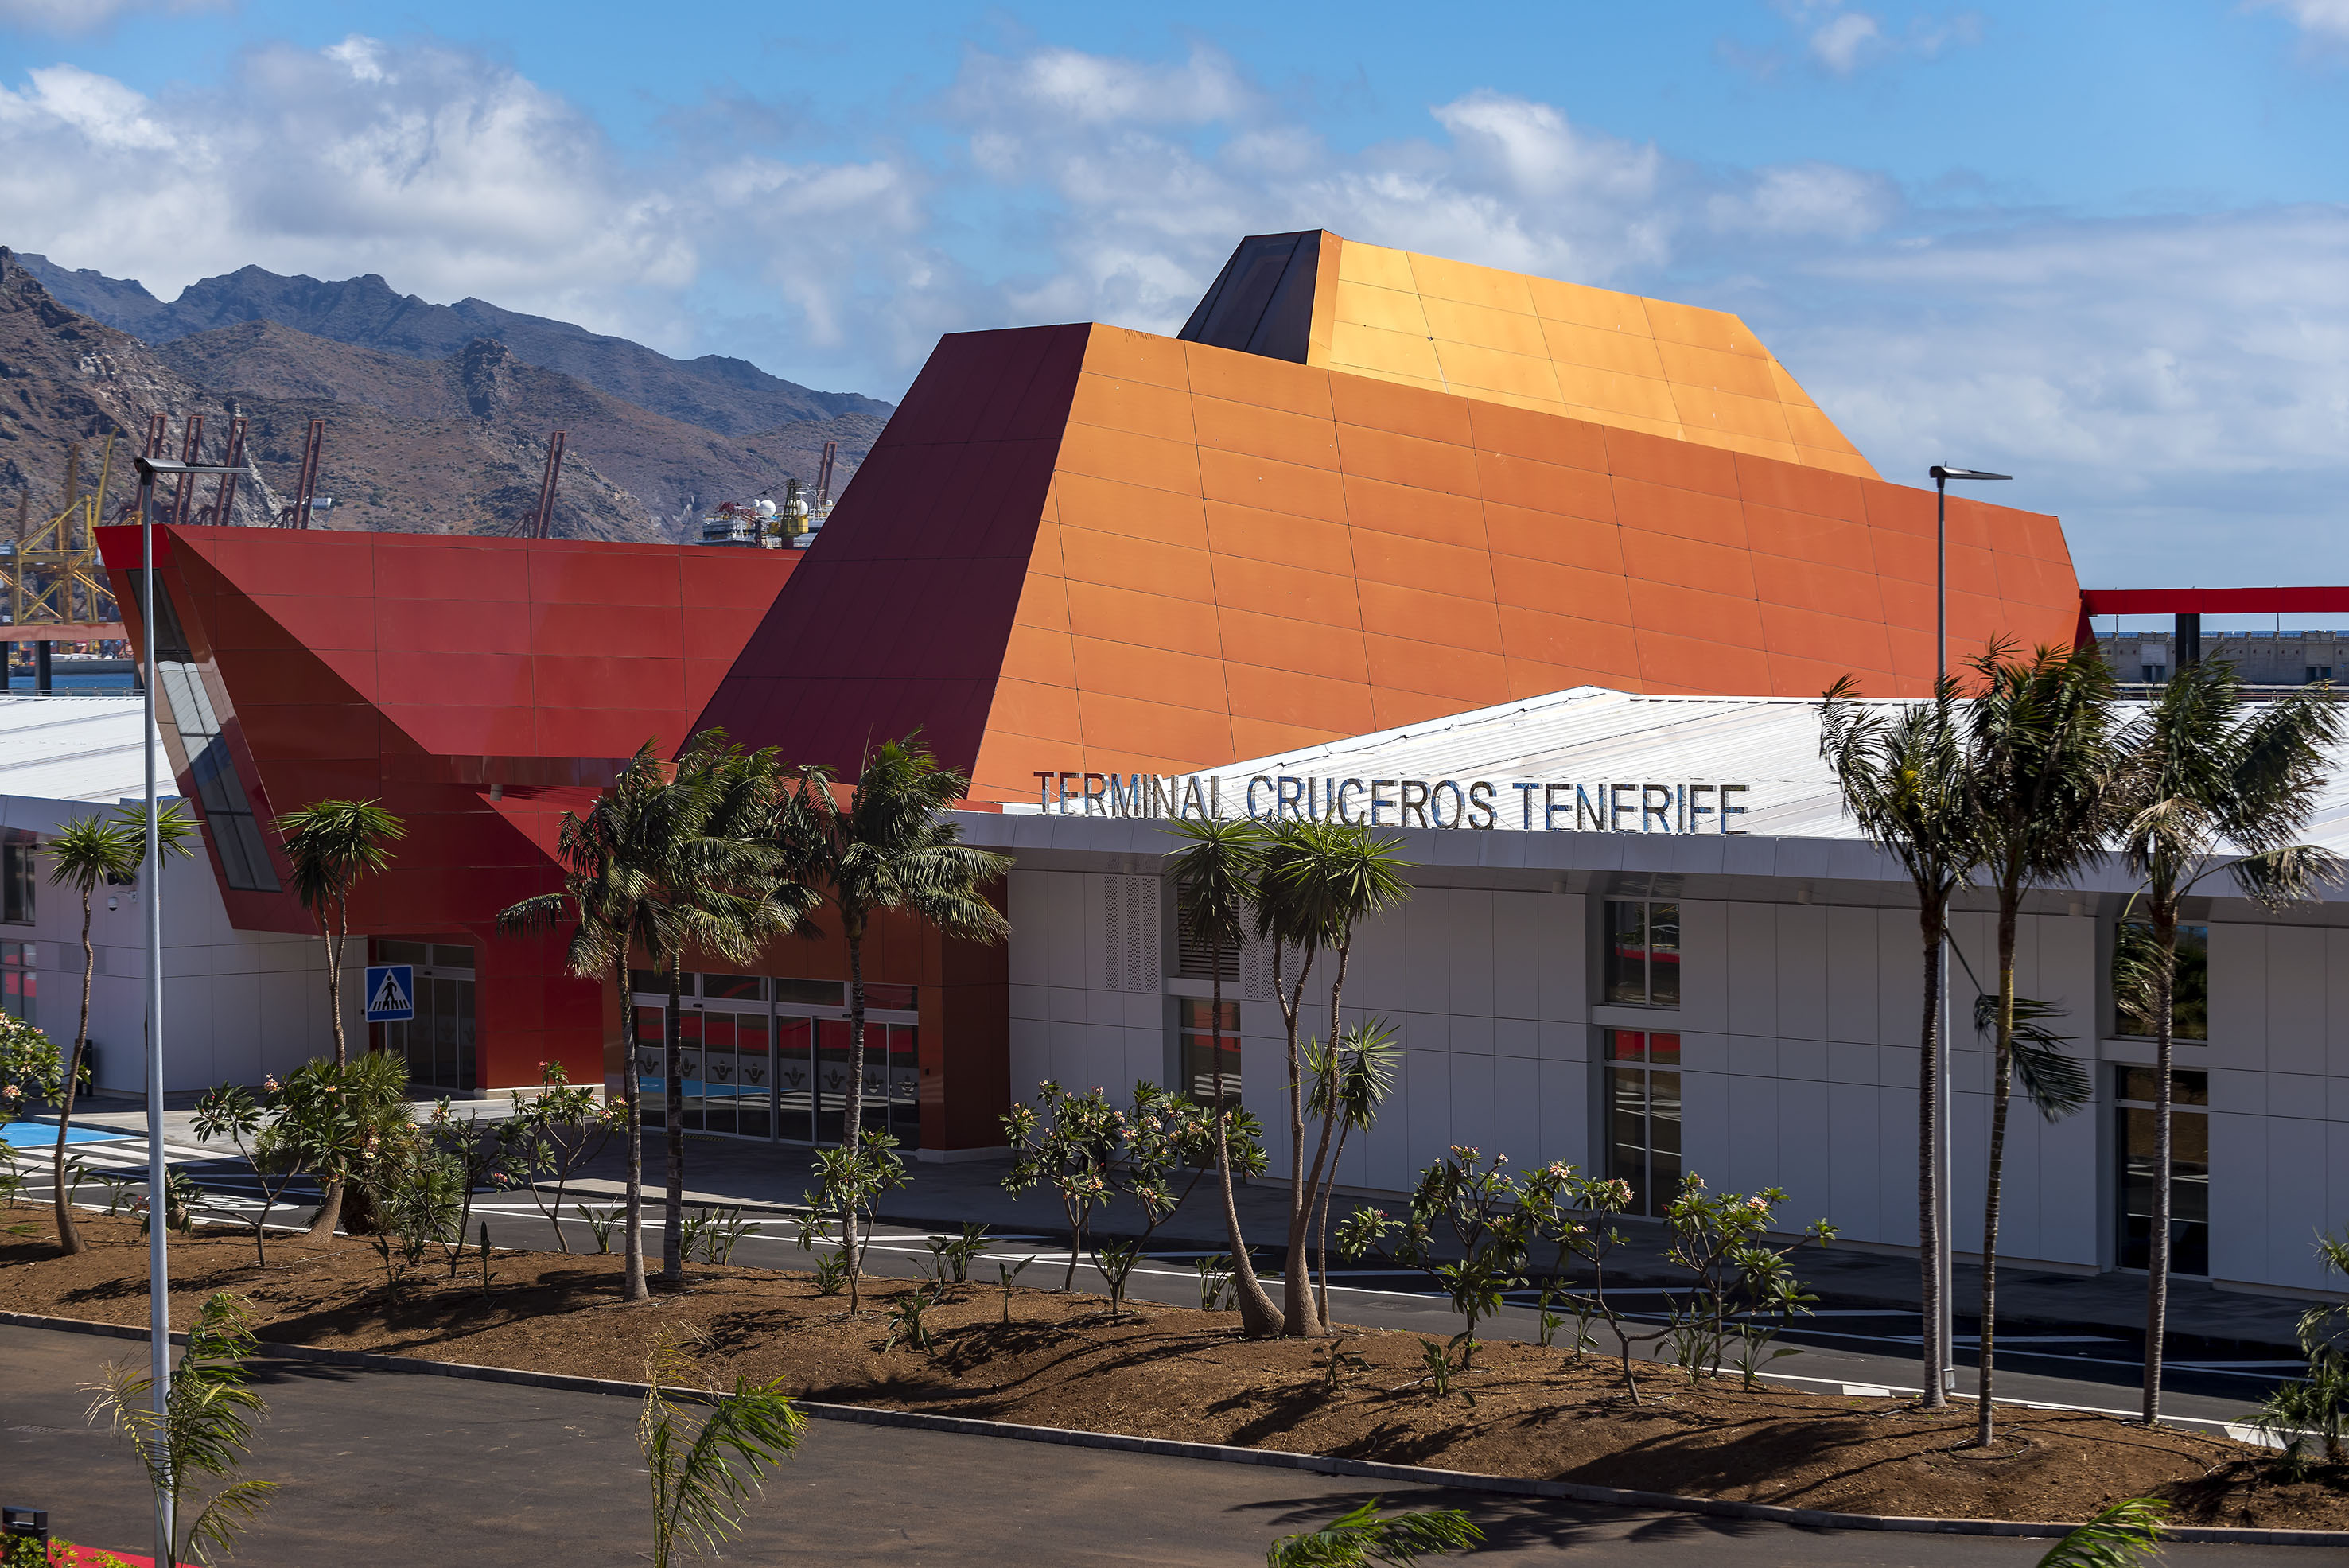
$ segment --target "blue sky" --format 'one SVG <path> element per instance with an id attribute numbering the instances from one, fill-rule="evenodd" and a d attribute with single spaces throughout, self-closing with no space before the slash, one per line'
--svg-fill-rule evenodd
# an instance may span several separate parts
<path id="1" fill-rule="evenodd" d="M 146 282 L 160 295 L 246 262 L 330 277 L 370 270 L 432 300 L 475 296 L 636 337 L 675 353 L 733 352 L 809 384 L 895 396 L 941 331 L 1080 317 L 1171 329 L 1240 233 L 1303 226 L 1739 310 L 1890 478 L 1943 460 L 2016 472 L 2012 501 L 2062 513 L 2087 583 L 2349 581 L 2337 543 L 2349 472 L 2349 0 L 1952 6 L 1779 0 L 1671 5 L 950 5 L 813 8 L 0 0 L 0 243 Z"/>

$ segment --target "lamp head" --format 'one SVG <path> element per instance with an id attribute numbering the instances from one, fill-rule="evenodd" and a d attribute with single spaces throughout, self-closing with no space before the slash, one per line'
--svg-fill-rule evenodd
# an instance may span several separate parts
<path id="1" fill-rule="evenodd" d="M 1939 482 L 1951 480 L 1972 481 L 1997 481 L 2011 480 L 2012 475 L 1937 464 L 1930 468 L 1929 476 Z"/>

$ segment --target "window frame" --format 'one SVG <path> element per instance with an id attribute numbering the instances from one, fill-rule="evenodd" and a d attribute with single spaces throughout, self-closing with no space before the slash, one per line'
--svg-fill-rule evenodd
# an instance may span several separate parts
<path id="1" fill-rule="evenodd" d="M 2152 1081 L 2158 1065 L 2141 1064 L 2112 1064 L 2114 1158 L 2114 1265 L 2116 1270 L 2143 1273 L 2149 1266 L 2150 1237 L 2146 1242 L 2147 1258 L 2137 1262 L 2129 1260 L 2134 1244 L 2128 1233 L 2130 1185 L 2128 1127 L 2132 1112 L 2151 1117 L 2159 1108 L 2154 1100 L 2130 1097 L 2126 1092 L 2131 1073 L 2141 1073 Z M 2209 1199 L 2213 1170 L 2209 1136 L 2209 1070 L 2172 1067 L 2172 1230 L 2181 1223 L 2178 1217 L 2178 1177 L 2175 1149 L 2179 1116 L 2202 1118 L 2203 1153 L 2201 1178 L 2204 1211 L 2200 1219 L 2181 1222 L 2199 1226 L 2203 1267 L 2198 1273 L 2178 1265 L 2179 1241 L 2173 1238 L 2170 1272 L 2176 1277 L 2204 1279 L 2211 1277 L 2209 1252 L 2212 1227 Z M 2180 1080 L 2199 1082 L 2199 1097 L 2188 1097 L 2180 1093 Z"/>
<path id="2" fill-rule="evenodd" d="M 1665 1215 L 1686 1171 L 1686 1070 L 1682 1032 L 1602 1026 L 1599 1030 L 1599 1145 L 1609 1179 L 1626 1181 L 1633 1196 L 1622 1212 L 1648 1219 Z M 1635 1081 L 1639 1087 L 1640 1137 L 1635 1147 L 1619 1137 L 1619 1085 Z M 1669 1120 L 1673 1131 L 1670 1172 L 1661 1168 L 1656 1134 L 1660 1087 L 1664 1088 L 1673 1111 Z M 1620 1157 L 1625 1147 L 1637 1147 L 1640 1158 L 1637 1170 L 1627 1170 Z M 1631 1054 L 1624 1054 L 1631 1042 L 1638 1042 Z"/>
<path id="3" fill-rule="evenodd" d="M 0 924 L 28 927 L 37 924 L 37 839 L 18 830 L 10 830 L 5 841 L 0 841 Z"/>
<path id="4" fill-rule="evenodd" d="M 1666 898 L 1608 895 L 1601 899 L 1598 931 L 1599 1002 L 1603 1005 L 1678 1012 L 1684 1001 L 1682 924 L 1682 900 L 1677 896 Z M 1625 958 L 1617 941 L 1616 910 L 1619 908 L 1639 908 L 1640 999 L 1631 1001 L 1617 995 L 1615 987 L 1616 965 Z M 1659 1000 L 1657 953 L 1670 951 L 1672 983 L 1669 1000 Z M 1654 938 L 1660 925 L 1655 910 L 1671 910 L 1669 925 L 1674 938 L 1669 949 L 1660 947 Z"/>
<path id="5" fill-rule="evenodd" d="M 1195 1104 L 1213 1107 L 1215 1079 L 1223 1083 L 1226 1109 L 1239 1109 L 1243 1100 L 1245 1059 L 1241 1000 L 1227 995 L 1222 1002 L 1223 1017 L 1208 1017 L 1215 1004 L 1212 997 L 1174 997 L 1175 1027 L 1175 1080 Z M 1191 1068 L 1194 1051 L 1206 1051 L 1210 1062 L 1206 1074 L 1195 1074 Z"/>
<path id="6" fill-rule="evenodd" d="M 2180 920 L 2178 929 L 2181 940 L 2177 971 L 2173 976 L 2173 1044 L 2205 1047 L 2210 1044 L 2209 922 Z M 2116 920 L 2103 975 L 2106 1001 L 2111 1008 L 2111 1039 L 2152 1043 L 2158 1038 L 2151 1031 L 2138 1034 L 2126 1026 L 2128 1011 L 2123 1007 L 2114 979 L 2113 969 L 2119 957 L 2119 929 L 2126 926 L 2150 927 L 2150 921 L 2133 918 Z M 2199 944 L 2199 995 L 2200 1033 L 2187 1033 L 2178 1029 L 2178 982 L 2189 971 L 2183 940 L 2188 932 L 2198 933 Z"/>

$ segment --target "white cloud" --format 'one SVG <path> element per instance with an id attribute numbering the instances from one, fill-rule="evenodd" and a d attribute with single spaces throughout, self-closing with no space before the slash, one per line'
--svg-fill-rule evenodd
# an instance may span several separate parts
<path id="1" fill-rule="evenodd" d="M 1859 67 L 1865 55 L 1882 44 L 1882 28 L 1875 16 L 1856 11 L 1838 14 L 1811 33 L 1806 45 L 1811 55 L 1834 74 L 1847 77 Z"/>
<path id="2" fill-rule="evenodd" d="M 2245 9 L 2281 11 L 2300 29 L 2311 44 L 2322 47 L 2349 46 L 2349 0 L 2246 0 Z"/>

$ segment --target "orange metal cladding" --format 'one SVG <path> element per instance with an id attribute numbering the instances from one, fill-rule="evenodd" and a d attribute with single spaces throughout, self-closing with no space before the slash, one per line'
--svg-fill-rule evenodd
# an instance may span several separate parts
<path id="1" fill-rule="evenodd" d="M 701 718 L 743 739 L 851 771 L 871 743 L 920 727 L 945 760 L 973 772 L 979 799 L 1033 799 L 1038 770 L 1185 771 L 1588 683 L 1641 692 L 1811 697 L 1847 672 L 1871 695 L 1921 695 L 1933 671 L 1934 495 L 1857 474 L 1111 327 L 1075 324 L 945 337 L 824 529 Z M 1949 504 L 1951 659 L 2003 635 L 2026 645 L 2074 639 L 2080 594 L 2057 520 L 1952 496 Z"/>
<path id="2" fill-rule="evenodd" d="M 158 573 L 238 782 L 256 817 L 281 889 L 289 872 L 268 821 L 321 798 L 378 799 L 408 826 L 388 869 L 361 884 L 351 908 L 352 932 L 466 941 L 476 947 L 481 1083 L 489 1087 L 536 1082 L 540 1061 L 560 1060 L 583 1082 L 601 1078 L 605 1048 L 598 987 L 563 971 L 564 931 L 536 938 L 497 935 L 496 912 L 520 898 L 560 886 L 551 852 L 564 810 L 585 810 L 600 784 L 646 740 L 672 752 L 797 560 L 796 554 L 575 541 L 160 525 L 155 530 Z M 179 789 L 203 811 L 230 921 L 240 929 L 314 930 L 316 921 L 289 894 L 234 888 L 218 859 L 220 835 L 174 732 Z M 98 541 L 134 640 L 144 642 L 132 570 L 141 558 L 138 528 L 100 528 Z"/>

